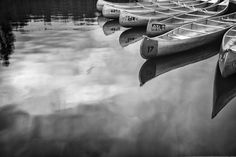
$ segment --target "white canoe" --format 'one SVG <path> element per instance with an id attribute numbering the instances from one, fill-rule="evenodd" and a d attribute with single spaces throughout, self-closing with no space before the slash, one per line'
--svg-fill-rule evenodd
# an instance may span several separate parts
<path id="1" fill-rule="evenodd" d="M 183 52 L 184 53 L 179 53 L 171 55 L 164 56 L 160 56 L 154 59 L 147 60 L 142 66 L 140 69 L 139 73 L 139 77 L 140 85 L 143 85 L 154 78 L 159 76 L 163 74 L 178 68 L 180 68 L 184 66 L 204 60 L 211 57 L 215 55 L 219 52 L 221 40 L 217 40 L 215 41 L 200 47 Z"/>
<path id="2" fill-rule="evenodd" d="M 194 22 L 181 26 L 170 31 L 162 35 L 158 36 L 154 38 L 145 37 L 142 42 L 140 48 L 140 52 L 142 57 L 146 59 L 151 58 L 162 55 L 167 55 L 176 53 L 200 46 L 210 42 L 215 39 L 218 38 L 222 37 L 226 31 L 232 27 L 236 22 L 236 13 L 230 13 L 232 14 L 224 15 L 219 17 L 215 17 Z"/>
<path id="3" fill-rule="evenodd" d="M 227 77 L 235 73 L 236 73 L 236 26 L 226 32 L 223 38 L 221 47 L 221 51 L 219 57 L 219 66 L 221 73 L 223 77 Z"/>
<path id="4" fill-rule="evenodd" d="M 153 11 L 149 13 L 145 13 L 137 14 L 131 13 L 124 11 L 121 12 L 119 18 L 119 22 L 122 26 L 127 27 L 133 27 L 142 26 L 146 26 L 150 18 L 161 21 L 162 20 L 169 18 L 171 16 L 179 14 L 186 12 L 184 8 L 184 10 L 164 9 L 166 10 Z"/>
<path id="5" fill-rule="evenodd" d="M 195 2 L 186 3 L 182 6 L 172 8 L 168 8 L 160 10 L 155 10 L 151 12 L 145 13 L 147 12 L 141 13 L 132 13 L 125 11 L 120 12 L 119 21 L 122 26 L 127 27 L 148 26 L 147 25 L 149 20 L 152 19 L 156 21 L 160 21 L 171 17 L 175 15 L 191 12 L 194 10 L 197 10 L 201 8 L 196 8 L 193 6 L 198 5 L 204 3 L 206 3 L 206 1 L 193 1 Z M 161 8 L 163 8 L 162 5 Z M 199 3 L 196 3 L 197 2 Z"/>
<path id="6" fill-rule="evenodd" d="M 194 1 L 192 0 L 158 0 L 151 2 L 153 1 L 149 2 L 138 2 L 122 3 L 118 3 L 110 2 L 103 0 L 98 0 L 96 6 L 98 11 L 102 11 L 104 5 L 108 5 L 113 6 L 119 8 L 125 8 L 123 9 L 128 8 L 134 7 L 145 6 L 150 6 L 156 3 L 164 3 L 176 1 L 177 2 L 181 2 Z M 199 0 L 194 0 L 197 1 Z"/>
<path id="7" fill-rule="evenodd" d="M 164 33 L 169 31 L 182 25 L 196 21 L 202 19 L 211 17 L 216 16 L 222 15 L 227 12 L 229 5 L 229 0 L 224 0 L 224 1 L 218 4 L 213 5 L 215 3 L 206 3 L 207 7 L 201 10 L 199 10 L 182 14 L 171 17 L 167 19 L 161 21 L 153 19 L 149 19 L 149 21 L 147 25 L 147 35 L 150 36 L 156 36 Z M 212 6 L 209 6 L 207 5 L 211 5 Z"/>
<path id="8" fill-rule="evenodd" d="M 103 16 L 109 18 L 119 18 L 120 14 L 120 12 L 124 11 L 135 14 L 140 14 L 149 13 L 155 11 L 160 11 L 168 9 L 173 9 L 183 11 L 181 10 L 190 11 L 194 10 L 197 8 L 194 6 L 198 6 L 198 8 L 202 7 L 203 9 L 208 3 L 208 1 L 198 0 L 200 1 L 196 1 L 178 2 L 179 3 L 175 2 L 172 1 L 164 3 L 154 3 L 153 5 L 149 6 L 141 6 L 126 8 L 120 8 L 110 5 L 104 5 L 102 11 Z"/>

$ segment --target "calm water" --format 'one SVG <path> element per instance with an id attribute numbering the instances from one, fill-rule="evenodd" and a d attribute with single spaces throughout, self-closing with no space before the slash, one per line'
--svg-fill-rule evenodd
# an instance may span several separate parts
<path id="1" fill-rule="evenodd" d="M 98 16 L 95 5 L 97 0 L 82 1 L 78 0 L 0 0 L 0 41 L 1 45 L 0 86 L 0 157 L 7 157 L 45 157 L 71 157 L 96 157 L 163 156 L 202 155 L 236 155 L 236 133 L 236 100 L 234 99 L 236 86 L 233 78 L 229 81 L 222 78 L 217 68 L 217 64 L 220 39 L 215 43 L 180 54 L 149 61 L 142 59 L 139 53 L 140 39 L 145 32 L 143 28 L 128 30 L 119 26 L 117 21 L 108 21 Z M 213 103 L 213 97 L 222 104 L 227 104 L 213 120 L 211 118 Z M 221 92 L 222 85 L 228 87 Z"/>

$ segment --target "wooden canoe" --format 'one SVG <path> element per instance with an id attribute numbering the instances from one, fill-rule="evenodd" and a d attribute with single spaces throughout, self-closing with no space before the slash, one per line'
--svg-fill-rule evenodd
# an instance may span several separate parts
<path id="1" fill-rule="evenodd" d="M 213 93 L 213 103 L 212 114 L 212 118 L 214 118 L 236 95 L 236 74 L 234 74 L 226 78 L 222 77 L 218 64 L 217 63 L 215 74 L 214 86 Z"/>
<path id="2" fill-rule="evenodd" d="M 130 7 L 122 8 L 116 7 L 112 5 L 104 5 L 102 11 L 103 16 L 109 18 L 119 18 L 120 14 L 120 12 L 124 11 L 135 14 L 140 14 L 149 13 L 155 11 L 160 11 L 165 10 L 171 8 L 176 8 L 176 10 L 180 10 L 180 11 L 185 9 L 187 11 L 191 11 L 196 8 L 192 8 L 196 5 L 202 5 L 208 2 L 203 0 L 199 0 L 197 1 L 178 2 L 178 3 L 173 1 L 161 2 L 159 3 L 157 2 L 152 5 L 148 6 L 142 6 Z M 190 6 L 192 7 L 189 7 Z"/>
<path id="3" fill-rule="evenodd" d="M 164 56 L 160 56 L 154 59 L 150 59 L 145 62 L 140 69 L 139 74 L 140 85 L 142 85 L 154 78 L 159 76 L 170 71 L 180 68 L 184 66 L 198 62 L 206 59 L 211 57 L 215 55 L 219 52 L 221 40 L 217 40 L 215 41 L 210 43 L 203 46 L 197 47 L 196 49 L 192 49 L 184 52 L 171 55 Z"/>
<path id="4" fill-rule="evenodd" d="M 232 13 L 230 14 L 229 14 L 217 17 L 210 18 L 198 21 L 187 24 L 174 29 L 162 35 L 153 38 L 145 37 L 142 42 L 140 48 L 140 52 L 142 57 L 146 59 L 151 58 L 162 55 L 167 55 L 176 53 L 200 46 L 210 42 L 215 39 L 223 37 L 224 33 L 233 26 L 236 22 L 236 13 Z"/>
<path id="5" fill-rule="evenodd" d="M 142 38 L 143 40 L 143 36 L 146 35 L 146 29 L 145 27 L 141 27 L 139 28 L 134 28 L 128 29 L 121 33 L 121 34 L 119 38 L 119 42 L 122 47 L 125 47 L 136 42 L 141 40 Z"/>
<path id="6" fill-rule="evenodd" d="M 211 17 L 216 16 L 222 15 L 227 12 L 229 5 L 229 0 L 224 0 L 224 1 L 218 4 L 214 4 L 213 2 L 204 3 L 206 4 L 206 8 L 202 9 L 203 10 L 198 10 L 182 14 L 171 17 L 167 19 L 161 21 L 153 19 L 149 19 L 149 21 L 147 25 L 147 35 L 152 37 L 155 36 L 162 34 L 180 26 L 202 19 Z"/>
<path id="7" fill-rule="evenodd" d="M 154 2 L 138 2 L 122 3 L 118 3 L 110 2 L 103 0 L 98 0 L 96 4 L 97 9 L 98 11 L 102 11 L 102 10 L 104 6 L 104 5 L 108 5 L 113 6 L 119 8 L 125 8 L 123 9 L 128 8 L 134 7 L 147 6 L 152 6 L 153 4 L 160 3 L 158 4 L 162 3 L 166 3 L 176 1 L 176 2 L 180 2 L 195 1 L 193 0 L 158 0 Z"/>
<path id="8" fill-rule="evenodd" d="M 236 26 L 235 26 L 228 31 L 225 34 L 222 41 L 221 50 L 219 57 L 219 66 L 221 73 L 223 77 L 227 77 L 235 73 L 236 73 Z"/>
<path id="9" fill-rule="evenodd" d="M 126 29 L 124 28 L 120 25 L 118 20 L 111 20 L 109 21 L 108 21 L 104 24 L 102 28 L 103 28 L 103 31 L 106 36 L 110 35 L 118 31 L 121 31 L 122 29 Z"/>

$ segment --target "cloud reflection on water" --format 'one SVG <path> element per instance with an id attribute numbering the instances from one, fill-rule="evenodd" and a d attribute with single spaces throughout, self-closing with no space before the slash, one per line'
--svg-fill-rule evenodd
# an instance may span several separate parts
<path id="1" fill-rule="evenodd" d="M 233 155 L 235 148 L 234 133 L 235 122 L 233 114 L 234 108 L 227 110 L 214 120 L 210 120 L 215 63 L 218 57 L 212 58 L 172 71 L 150 81 L 143 88 L 139 87 L 138 72 L 144 61 L 139 55 L 139 42 L 133 44 L 124 49 L 120 48 L 118 39 L 121 32 L 117 32 L 106 38 L 101 29 L 97 28 L 86 32 L 77 31 L 73 29 L 67 30 L 60 30 L 32 31 L 28 33 L 14 32 L 16 37 L 15 52 L 12 56 L 12 65 L 7 69 L 0 70 L 0 90 L 1 97 L 0 102 L 1 108 L 0 119 L 1 123 L 0 130 L 0 154 L 20 156 L 105 156 L 156 156 L 197 155 Z M 10 107 L 6 104 L 16 104 Z"/>

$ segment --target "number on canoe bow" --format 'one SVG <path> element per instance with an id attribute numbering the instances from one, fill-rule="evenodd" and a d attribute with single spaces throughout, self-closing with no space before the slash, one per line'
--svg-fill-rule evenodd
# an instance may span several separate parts
<path id="1" fill-rule="evenodd" d="M 158 31 L 161 30 L 159 31 L 165 30 L 165 24 L 152 24 L 151 28 L 153 32 L 154 31 Z"/>
<path id="2" fill-rule="evenodd" d="M 151 53 L 154 48 L 154 46 L 148 46 L 148 52 L 146 53 Z"/>

